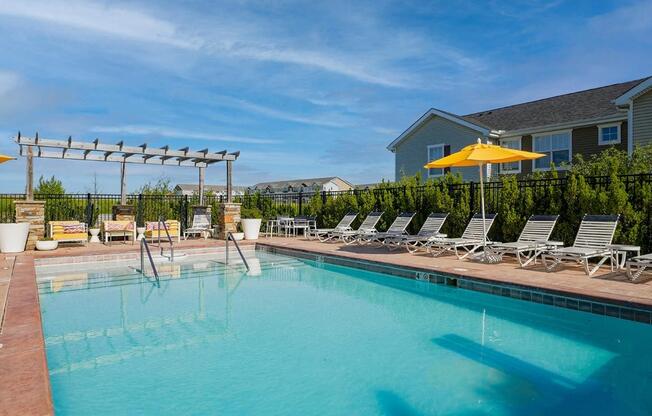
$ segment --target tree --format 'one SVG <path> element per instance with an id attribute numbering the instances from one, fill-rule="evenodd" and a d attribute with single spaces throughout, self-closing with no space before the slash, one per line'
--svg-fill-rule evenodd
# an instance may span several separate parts
<path id="1" fill-rule="evenodd" d="M 46 180 L 43 176 L 41 176 L 35 189 L 34 190 L 34 195 L 61 195 L 65 194 L 65 189 L 61 181 L 57 179 L 53 176 Z"/>

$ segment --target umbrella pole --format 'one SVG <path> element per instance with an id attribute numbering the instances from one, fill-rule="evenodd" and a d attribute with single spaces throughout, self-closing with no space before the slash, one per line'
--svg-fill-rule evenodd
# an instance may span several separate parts
<path id="1" fill-rule="evenodd" d="M 479 168 L 480 187 L 481 201 L 481 209 L 483 228 L 483 246 L 486 246 L 486 233 L 487 235 L 485 216 L 485 201 L 484 197 L 483 176 L 483 165 L 484 164 L 480 163 Z M 484 254 L 484 249 L 483 252 Z"/>

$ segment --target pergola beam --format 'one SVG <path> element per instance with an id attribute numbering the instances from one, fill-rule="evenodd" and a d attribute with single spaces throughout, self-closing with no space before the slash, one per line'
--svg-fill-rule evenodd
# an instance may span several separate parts
<path id="1" fill-rule="evenodd" d="M 157 157 L 179 157 L 200 159 L 204 162 L 211 161 L 215 162 L 229 160 L 236 160 L 237 158 L 234 153 L 209 153 L 207 148 L 200 151 L 190 151 L 188 147 L 177 150 L 171 150 L 167 145 L 160 149 L 147 147 L 146 145 L 140 146 L 127 146 L 122 142 L 115 144 L 102 144 L 97 140 L 90 142 L 73 141 L 71 137 L 66 140 L 43 139 L 38 137 L 32 138 L 19 135 L 15 140 L 19 145 L 34 146 L 41 148 L 47 148 L 73 150 L 88 151 L 120 153 L 145 156 Z M 96 160 L 90 158 L 87 160 Z"/>

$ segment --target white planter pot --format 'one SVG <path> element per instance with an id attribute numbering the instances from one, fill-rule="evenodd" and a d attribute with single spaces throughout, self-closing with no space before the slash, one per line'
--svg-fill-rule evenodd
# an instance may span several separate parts
<path id="1" fill-rule="evenodd" d="M 232 233 L 233 239 L 239 241 L 244 239 L 245 235 L 244 233 L 240 233 L 236 232 L 237 233 Z"/>
<path id="2" fill-rule="evenodd" d="M 262 220 L 260 219 L 242 219 L 241 222 L 242 228 L 244 232 L 244 238 L 247 240 L 254 240 L 258 239 Z"/>
<path id="3" fill-rule="evenodd" d="M 5 253 L 13 253 L 24 252 L 29 232 L 29 223 L 2 223 L 0 226 L 0 252 Z"/>
<path id="4" fill-rule="evenodd" d="M 58 241 L 37 241 L 36 244 L 36 249 L 40 251 L 46 251 L 55 250 L 58 246 Z"/>

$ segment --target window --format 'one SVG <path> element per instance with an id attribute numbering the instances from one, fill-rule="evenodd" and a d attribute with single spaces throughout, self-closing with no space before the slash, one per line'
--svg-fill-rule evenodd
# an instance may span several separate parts
<path id="1" fill-rule="evenodd" d="M 500 146 L 503 147 L 512 149 L 521 150 L 521 137 L 515 138 L 506 138 L 500 140 Z M 508 163 L 502 163 L 500 169 L 500 173 L 521 173 L 521 162 L 510 162 Z"/>
<path id="2" fill-rule="evenodd" d="M 535 160 L 534 165 L 534 170 L 549 170 L 552 162 L 557 167 L 563 164 L 571 163 L 571 131 L 565 131 L 563 132 L 546 133 L 533 136 L 534 152 L 546 154 L 546 156 Z"/>
<path id="3" fill-rule="evenodd" d="M 608 145 L 619 144 L 621 141 L 620 127 L 620 123 L 617 124 L 601 125 L 598 126 L 599 139 L 598 140 L 599 145 Z"/>
<path id="4" fill-rule="evenodd" d="M 431 145 L 427 147 L 428 153 L 428 158 L 427 163 L 444 157 L 445 144 L 439 144 L 435 145 Z M 435 177 L 444 175 L 444 170 L 440 168 L 439 169 L 428 169 L 428 177 Z"/>

